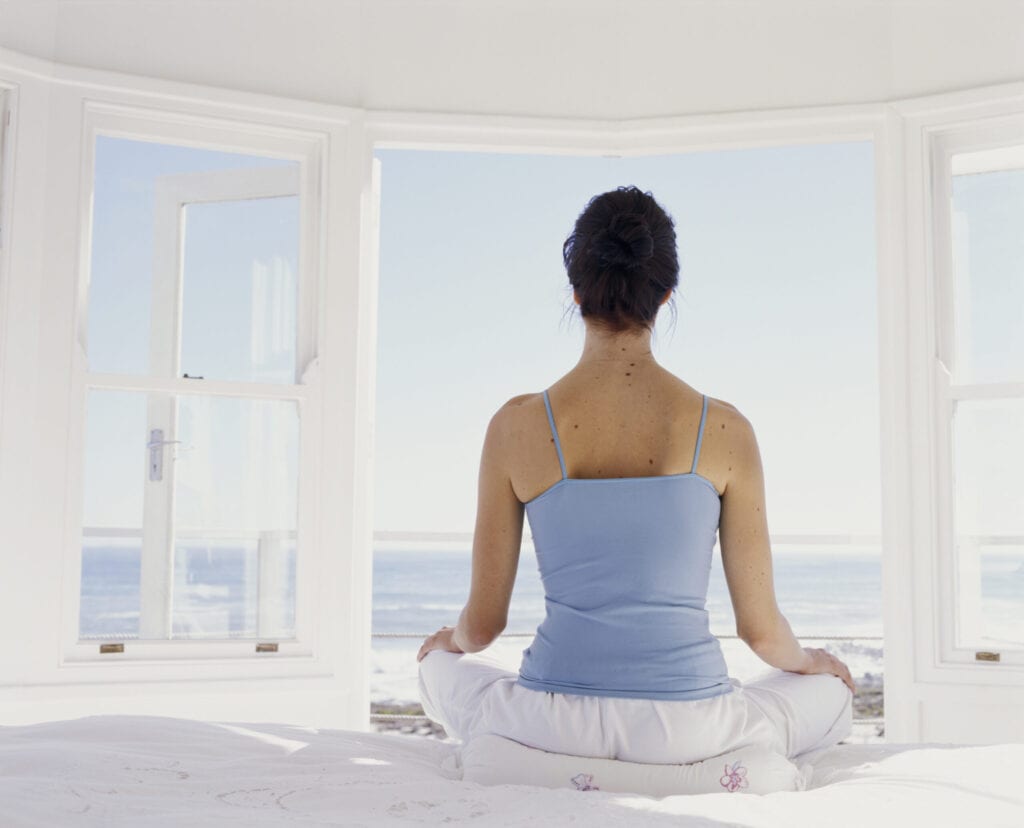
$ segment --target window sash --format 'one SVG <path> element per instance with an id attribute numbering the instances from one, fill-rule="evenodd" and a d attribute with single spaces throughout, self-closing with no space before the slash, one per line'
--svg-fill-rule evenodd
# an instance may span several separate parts
<path id="1" fill-rule="evenodd" d="M 999 684 L 1020 682 L 1020 668 L 1024 668 L 1024 647 L 983 650 L 975 646 L 957 646 L 956 628 L 964 608 L 977 603 L 981 595 L 963 595 L 955 522 L 956 496 L 953 463 L 953 427 L 956 402 L 1004 399 L 1024 400 L 1024 381 L 957 383 L 952 380 L 956 343 L 956 303 L 952 219 L 952 185 L 954 173 L 981 172 L 998 168 L 1024 166 L 1024 112 L 933 130 L 928 146 L 930 172 L 934 307 L 934 346 L 932 370 L 935 473 L 936 579 L 932 617 L 937 643 L 936 666 L 957 667 L 973 671 L 986 670 L 984 681 Z M 964 154 L 984 150 L 1006 150 L 983 158 Z M 999 535 L 974 540 L 1012 542 L 1016 539 Z M 996 663 L 1011 670 L 992 670 Z M 1024 544 L 1024 535 L 1015 541 Z"/>

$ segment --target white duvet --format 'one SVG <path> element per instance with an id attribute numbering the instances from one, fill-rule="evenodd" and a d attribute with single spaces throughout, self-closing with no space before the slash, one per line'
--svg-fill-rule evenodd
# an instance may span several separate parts
<path id="1" fill-rule="evenodd" d="M 0 826 L 127 826 L 310 825 L 369 826 L 422 824 L 631 826 L 636 825 L 845 826 L 1024 826 L 1024 743 L 962 747 L 942 745 L 838 745 L 807 758 L 815 769 L 808 790 L 757 795 L 720 793 L 655 799 L 636 795 L 512 785 L 485 786 L 462 780 L 459 744 L 409 735 L 307 729 L 285 725 L 216 723 L 150 716 L 93 716 L 75 720 L 0 728 Z"/>

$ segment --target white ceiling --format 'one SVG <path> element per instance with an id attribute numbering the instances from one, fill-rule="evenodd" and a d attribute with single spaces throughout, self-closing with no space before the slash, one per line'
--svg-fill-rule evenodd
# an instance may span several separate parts
<path id="1" fill-rule="evenodd" d="M 887 100 L 1024 79 L 1024 0 L 0 0 L 0 47 L 64 63 L 374 109 L 603 118 L 621 118 Z"/>

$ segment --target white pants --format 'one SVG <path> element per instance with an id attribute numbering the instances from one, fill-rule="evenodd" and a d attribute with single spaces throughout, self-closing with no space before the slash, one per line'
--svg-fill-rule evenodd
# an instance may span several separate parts
<path id="1" fill-rule="evenodd" d="M 751 744 L 761 744 L 792 759 L 835 744 L 849 736 L 852 730 L 852 693 L 841 679 L 830 674 L 806 675 L 773 669 L 746 684 L 732 677 L 733 691 L 719 696 L 695 700 L 670 700 L 578 695 L 536 690 L 516 684 L 517 673 L 485 652 L 462 654 L 432 649 L 419 663 L 419 692 L 426 715 L 443 726 L 449 736 L 465 741 L 481 732 L 496 734 L 529 746 L 557 753 L 657 764 L 674 764 L 700 761 Z"/>

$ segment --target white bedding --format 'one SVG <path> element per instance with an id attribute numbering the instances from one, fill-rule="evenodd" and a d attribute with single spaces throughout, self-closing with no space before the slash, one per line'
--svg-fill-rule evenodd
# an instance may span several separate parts
<path id="1" fill-rule="evenodd" d="M 285 725 L 216 723 L 147 716 L 95 716 L 34 725 L 0 727 L 0 824 L 5 828 L 28 826 L 196 826 L 473 824 L 478 825 L 647 825 L 838 826 L 1024 826 L 1024 743 L 963 747 L 939 745 L 838 745 L 804 759 L 815 766 L 808 790 L 757 795 L 723 793 L 655 799 L 634 795 L 510 785 L 488 787 L 460 780 L 459 744 L 409 735 L 307 729 Z"/>

